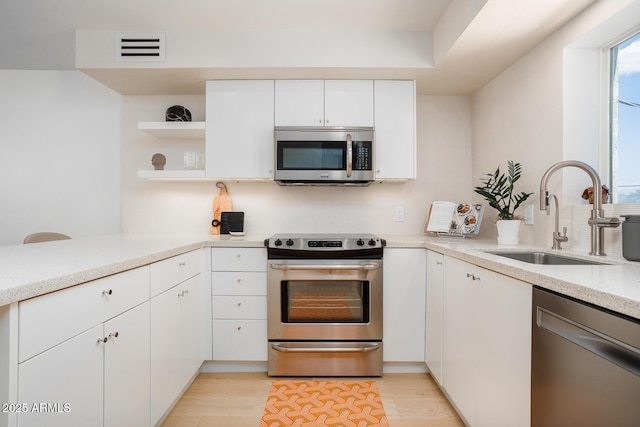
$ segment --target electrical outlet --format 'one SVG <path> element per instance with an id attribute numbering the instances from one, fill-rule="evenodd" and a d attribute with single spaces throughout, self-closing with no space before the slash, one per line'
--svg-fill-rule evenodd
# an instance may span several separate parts
<path id="1" fill-rule="evenodd" d="M 404 220 L 404 208 L 402 207 L 395 207 L 394 215 L 396 223 L 397 222 L 403 222 Z"/>
<path id="2" fill-rule="evenodd" d="M 524 210 L 525 225 L 534 225 L 534 205 L 529 204 L 531 205 L 525 205 Z"/>

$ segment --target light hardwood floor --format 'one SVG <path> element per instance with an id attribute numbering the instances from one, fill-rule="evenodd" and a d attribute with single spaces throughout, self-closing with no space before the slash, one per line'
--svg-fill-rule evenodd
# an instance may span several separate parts
<path id="1" fill-rule="evenodd" d="M 267 396 L 274 378 L 268 376 L 264 373 L 204 373 L 199 375 L 174 408 L 165 421 L 163 427 L 257 427 L 262 416 Z M 379 378 L 367 378 L 367 380 L 375 380 L 378 386 L 390 427 L 465 427 L 429 374 L 386 374 Z M 344 378 L 351 380 L 355 378 Z"/>

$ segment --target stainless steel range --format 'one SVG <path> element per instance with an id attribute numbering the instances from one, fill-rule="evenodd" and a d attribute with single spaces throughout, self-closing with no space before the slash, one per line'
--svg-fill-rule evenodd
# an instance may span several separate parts
<path id="1" fill-rule="evenodd" d="M 382 346 L 383 248 L 387 242 L 371 234 L 350 235 L 328 234 L 279 234 L 265 240 L 268 256 L 267 290 L 268 310 L 268 374 L 274 376 L 382 376 Z"/>

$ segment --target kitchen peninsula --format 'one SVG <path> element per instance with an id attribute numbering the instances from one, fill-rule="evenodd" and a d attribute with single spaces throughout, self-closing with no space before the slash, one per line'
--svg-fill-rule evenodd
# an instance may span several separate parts
<path id="1" fill-rule="evenodd" d="M 91 341 L 103 336 L 94 347 L 104 349 L 104 379 L 99 369 L 97 404 L 100 409 L 104 407 L 105 419 L 96 420 L 96 424 L 109 424 L 109 382 L 107 353 L 113 340 L 124 343 L 126 336 L 112 320 L 130 318 L 128 323 L 139 326 L 141 319 L 152 322 L 141 325 L 138 334 L 151 332 L 151 346 L 140 350 L 146 365 L 147 376 L 140 379 L 143 384 L 156 381 L 153 372 L 163 366 L 163 360 L 153 361 L 165 352 L 153 346 L 164 341 L 154 338 L 154 321 L 162 326 L 161 338 L 172 325 L 167 311 L 154 310 L 154 304 L 159 307 L 163 293 L 175 292 L 184 304 L 189 296 L 199 295 L 200 307 L 178 309 L 177 323 L 187 322 L 189 314 L 198 313 L 197 322 L 171 340 L 171 348 L 190 349 L 189 332 L 196 331 L 205 337 L 205 345 L 196 356 L 176 355 L 183 362 L 191 360 L 190 368 L 182 373 L 179 388 L 161 399 L 154 399 L 153 394 L 164 387 L 152 387 L 150 422 L 142 417 L 143 423 L 154 425 L 163 416 L 197 373 L 203 360 L 211 358 L 211 300 L 211 258 L 219 248 L 261 251 L 266 237 L 261 235 L 232 236 L 131 234 L 76 239 L 32 245 L 9 246 L 0 248 L 0 258 L 3 264 L 0 276 L 0 338 L 2 345 L 0 372 L 3 388 L 0 392 L 0 402 L 20 402 L 22 390 L 18 391 L 18 383 L 28 377 L 28 369 L 22 375 L 19 366 L 31 363 L 64 344 L 72 344 L 76 337 L 90 334 Z M 491 254 L 485 251 L 526 249 L 522 247 L 500 247 L 492 241 L 441 238 L 422 235 L 383 236 L 387 241 L 387 250 L 409 249 L 438 255 L 448 261 L 467 265 L 489 282 L 505 277 L 507 285 L 512 280 L 529 295 L 529 285 L 536 285 L 640 320 L 640 263 L 627 262 L 616 256 L 598 260 L 608 265 L 553 266 L 528 264 Z M 45 311 L 35 305 L 38 301 L 78 292 L 93 288 L 103 293 L 103 298 L 115 297 L 118 289 L 131 294 L 120 308 L 82 326 L 80 321 L 76 331 L 56 331 L 54 338 L 36 339 L 33 346 L 20 343 L 29 323 L 21 321 L 29 312 L 20 308 L 31 306 L 34 320 L 53 328 L 59 320 L 75 315 L 62 307 L 65 299 L 58 299 L 56 305 Z M 0 425 L 15 425 L 17 414 L 13 413 L 0 418 Z M 81 309 L 89 302 L 82 300 L 70 307 Z M 35 328 L 31 338 L 46 334 Z M 565 251 L 573 256 L 594 259 L 588 256 Z M 455 406 L 461 407 L 454 395 Z M 427 278 L 431 270 L 427 263 Z M 530 317 L 530 309 L 523 317 Z M 396 309 L 386 306 L 387 311 Z"/>

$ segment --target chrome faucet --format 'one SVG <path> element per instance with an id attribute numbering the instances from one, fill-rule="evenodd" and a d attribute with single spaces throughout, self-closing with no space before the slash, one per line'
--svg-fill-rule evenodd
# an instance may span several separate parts
<path id="1" fill-rule="evenodd" d="M 567 227 L 563 227 L 563 231 L 561 234 L 559 231 L 559 209 L 558 200 L 555 194 L 548 194 L 548 199 L 553 199 L 555 208 L 555 216 L 553 238 L 553 242 L 552 249 L 561 250 L 561 242 L 566 242 L 570 239 L 567 236 Z M 546 211 L 548 216 L 550 214 L 550 210 L 548 208 Z"/>
<path id="2" fill-rule="evenodd" d="M 600 178 L 595 170 L 587 164 L 582 162 L 569 160 L 559 162 L 551 166 L 544 174 L 541 180 L 540 187 L 540 210 L 549 211 L 549 194 L 547 190 L 547 182 L 553 173 L 562 168 L 567 167 L 575 167 L 580 169 L 587 173 L 592 180 L 593 190 L 593 206 L 588 223 L 591 228 L 591 248 L 590 255 L 604 256 L 604 227 L 613 228 L 618 227 L 621 223 L 619 218 L 613 217 L 605 217 L 602 207 L 602 187 Z"/>

